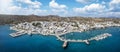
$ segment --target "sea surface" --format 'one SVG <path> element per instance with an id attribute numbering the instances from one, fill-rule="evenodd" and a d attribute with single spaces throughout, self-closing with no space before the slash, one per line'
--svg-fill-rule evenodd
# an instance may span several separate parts
<path id="1" fill-rule="evenodd" d="M 37 34 L 30 36 L 26 34 L 23 35 L 15 38 L 12 37 L 8 34 L 15 32 L 15 31 L 9 29 L 10 26 L 8 25 L 1 25 L 0 28 L 0 52 L 120 52 L 120 27 L 110 27 L 103 29 L 94 30 L 86 31 L 81 33 L 77 32 L 68 33 L 64 36 L 66 36 L 66 38 L 71 39 L 87 39 L 91 37 L 93 37 L 100 34 L 104 33 L 108 33 L 112 34 L 112 36 L 107 38 L 103 40 L 97 41 L 92 41 L 91 40 L 90 45 L 88 45 L 84 43 L 73 43 L 71 42 L 69 43 L 67 48 L 65 49 L 62 48 L 62 46 L 63 42 L 58 40 L 57 40 L 55 36 L 45 36 L 38 34 Z"/>

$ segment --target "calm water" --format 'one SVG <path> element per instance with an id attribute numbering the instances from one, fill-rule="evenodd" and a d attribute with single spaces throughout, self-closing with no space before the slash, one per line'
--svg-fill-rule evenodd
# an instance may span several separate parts
<path id="1" fill-rule="evenodd" d="M 67 36 L 67 38 L 73 38 L 77 39 L 79 38 L 83 39 L 87 39 L 87 38 L 95 36 L 95 35 L 107 32 L 112 34 L 112 36 L 106 39 L 99 41 L 92 41 L 91 40 L 90 45 L 86 45 L 85 43 L 69 43 L 68 47 L 66 48 L 68 49 L 63 49 L 62 46 L 63 42 L 57 40 L 56 37 L 52 36 L 48 36 L 36 35 L 31 36 L 25 35 L 19 37 L 13 38 L 9 35 L 11 33 L 15 31 L 9 30 L 9 26 L 7 25 L 3 25 L 5 26 L 0 26 L 0 52 L 120 52 L 120 27 L 110 27 L 105 29 L 97 30 L 88 31 L 81 33 L 72 33 L 76 36 L 71 37 L 73 36 Z M 70 33 L 66 34 L 69 35 L 70 35 Z"/>

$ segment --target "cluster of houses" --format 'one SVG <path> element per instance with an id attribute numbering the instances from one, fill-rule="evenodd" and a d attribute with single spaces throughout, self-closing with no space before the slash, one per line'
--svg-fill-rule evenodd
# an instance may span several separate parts
<path id="1" fill-rule="evenodd" d="M 86 24 L 82 23 L 82 24 L 78 22 L 60 22 L 52 21 L 54 22 L 42 21 L 32 21 L 34 22 L 30 22 L 20 23 L 17 25 L 12 26 L 11 29 L 17 31 L 22 31 L 20 30 L 28 31 L 25 33 L 32 34 L 38 34 L 39 33 L 45 35 L 62 35 L 66 33 L 73 32 L 82 32 L 87 30 L 94 29 L 102 28 L 114 26 L 120 26 L 120 24 L 118 24 L 111 22 L 103 22 Z"/>

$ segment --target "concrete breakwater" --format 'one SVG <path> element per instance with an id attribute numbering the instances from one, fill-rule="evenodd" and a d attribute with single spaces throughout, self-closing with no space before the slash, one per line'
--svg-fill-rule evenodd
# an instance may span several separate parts
<path id="1" fill-rule="evenodd" d="M 84 43 L 89 44 L 90 41 L 94 40 L 98 41 L 106 38 L 113 35 L 109 34 L 110 33 L 104 33 L 99 35 L 98 35 L 94 37 L 92 37 L 88 39 L 83 40 L 79 39 L 80 40 L 70 39 L 65 39 L 58 36 L 56 36 L 59 40 L 63 41 L 72 42 L 86 42 Z"/>

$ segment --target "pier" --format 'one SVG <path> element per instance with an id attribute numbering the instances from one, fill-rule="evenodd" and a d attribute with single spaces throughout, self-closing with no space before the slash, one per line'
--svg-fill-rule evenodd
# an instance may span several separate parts
<path id="1" fill-rule="evenodd" d="M 106 38 L 110 36 L 112 36 L 112 35 L 108 33 L 103 33 L 105 34 L 98 35 L 87 40 L 91 41 L 94 40 L 98 41 Z"/>
<path id="2" fill-rule="evenodd" d="M 60 40 L 66 42 L 83 42 L 87 44 L 91 44 L 88 42 L 94 40 L 98 41 L 106 38 L 110 36 L 112 36 L 112 35 L 108 33 L 103 33 L 105 34 L 98 35 L 89 39 L 82 40 L 78 40 L 72 39 L 73 40 L 69 39 L 65 39 L 58 36 L 55 36 Z"/>
<path id="3" fill-rule="evenodd" d="M 15 33 L 10 34 L 10 36 L 15 37 L 21 36 L 22 35 L 26 33 L 24 31 L 20 31 Z"/>
<path id="4" fill-rule="evenodd" d="M 58 36 L 55 36 L 60 40 L 66 42 L 66 41 L 69 42 L 86 42 L 84 43 L 89 44 L 89 41 L 87 40 L 78 40 L 72 39 L 74 40 L 69 39 L 65 39 Z"/>

